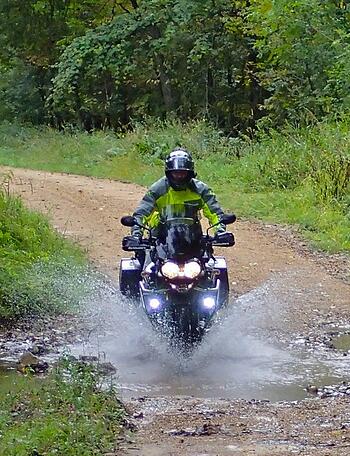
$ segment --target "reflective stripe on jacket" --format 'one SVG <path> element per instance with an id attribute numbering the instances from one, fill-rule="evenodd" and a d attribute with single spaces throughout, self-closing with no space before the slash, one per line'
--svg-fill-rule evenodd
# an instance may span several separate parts
<path id="1" fill-rule="evenodd" d="M 192 179 L 185 190 L 175 190 L 171 187 L 167 178 L 163 177 L 152 185 L 139 204 L 133 215 L 137 219 L 140 224 L 146 225 L 151 228 L 155 228 L 162 217 L 166 217 L 168 211 L 181 217 L 190 217 L 200 219 L 200 210 L 204 215 L 208 220 L 211 226 L 216 224 L 224 213 L 217 201 L 214 193 L 206 184 L 196 179 Z M 134 227 L 132 231 L 135 234 L 140 232 L 139 227 Z M 218 229 L 225 229 L 225 225 L 219 225 Z"/>

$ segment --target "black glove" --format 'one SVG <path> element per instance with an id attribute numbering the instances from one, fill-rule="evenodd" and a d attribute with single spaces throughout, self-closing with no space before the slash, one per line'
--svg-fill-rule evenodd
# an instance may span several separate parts
<path id="1" fill-rule="evenodd" d="M 137 226 L 133 227 L 133 228 L 131 232 L 131 236 L 136 237 L 134 238 L 139 238 L 141 241 L 142 237 L 142 233 L 139 227 Z"/>
<path id="2" fill-rule="evenodd" d="M 142 234 L 137 232 L 135 233 L 133 233 L 129 236 L 127 237 L 134 239 L 136 241 L 137 241 L 141 243 L 142 239 Z"/>

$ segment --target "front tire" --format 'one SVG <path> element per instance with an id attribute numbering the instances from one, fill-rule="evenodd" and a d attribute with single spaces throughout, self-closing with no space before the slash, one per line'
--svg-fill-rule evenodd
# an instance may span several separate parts
<path id="1" fill-rule="evenodd" d="M 168 319 L 168 328 L 170 331 L 170 346 L 175 349 L 181 351 L 183 355 L 191 352 L 202 340 L 204 333 L 204 323 L 201 324 L 200 316 L 196 308 L 197 306 L 193 303 L 188 302 L 188 297 L 183 297 L 181 296 L 176 299 Z"/>

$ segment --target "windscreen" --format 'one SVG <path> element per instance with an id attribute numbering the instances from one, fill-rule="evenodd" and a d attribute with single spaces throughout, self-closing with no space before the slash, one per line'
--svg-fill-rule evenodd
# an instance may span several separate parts
<path id="1" fill-rule="evenodd" d="M 188 208 L 184 212 L 184 206 L 180 207 L 174 206 L 168 206 L 163 212 L 161 218 L 159 242 L 161 243 L 167 258 L 192 258 L 199 255 L 202 233 L 201 228 L 195 208 Z"/>

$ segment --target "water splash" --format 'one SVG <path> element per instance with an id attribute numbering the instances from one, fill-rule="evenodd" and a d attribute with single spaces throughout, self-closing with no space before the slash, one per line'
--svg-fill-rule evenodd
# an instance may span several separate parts
<path id="1" fill-rule="evenodd" d="M 295 293 L 301 291 L 297 289 L 298 275 L 291 273 L 287 275 L 278 274 L 262 286 L 231 302 L 215 323 L 191 358 L 184 359 L 180 354 L 170 351 L 166 341 L 157 335 L 141 308 L 121 296 L 118 291 L 107 279 L 95 287 L 95 294 L 88 305 L 87 317 L 90 327 L 83 344 L 74 348 L 75 353 L 97 354 L 116 365 L 121 393 L 126 397 L 143 394 L 155 395 L 191 395 L 202 397 L 254 398 L 275 400 L 290 399 L 300 399 L 306 396 L 305 386 L 313 380 L 330 381 L 334 368 L 319 360 L 302 348 L 298 351 L 291 351 L 289 344 L 281 324 L 286 318 L 288 306 L 293 304 Z"/>

